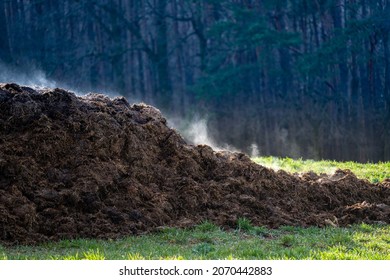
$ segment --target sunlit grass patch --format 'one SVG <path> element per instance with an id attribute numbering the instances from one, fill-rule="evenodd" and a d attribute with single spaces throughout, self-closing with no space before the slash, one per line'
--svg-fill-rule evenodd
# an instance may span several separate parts
<path id="1" fill-rule="evenodd" d="M 319 161 L 287 158 L 267 157 L 259 157 L 252 160 L 257 163 L 270 168 L 277 170 L 281 169 L 291 173 L 302 173 L 312 171 L 318 174 L 324 173 L 327 174 L 332 174 L 337 169 L 349 169 L 359 178 L 368 180 L 373 183 L 381 182 L 385 179 L 390 178 L 390 162 L 369 163 L 343 162 L 324 160 Z"/>
<path id="2" fill-rule="evenodd" d="M 372 259 L 390 260 L 390 225 L 355 225 L 345 228 L 337 228 L 329 227 L 323 228 L 311 227 L 307 228 L 286 226 L 275 229 L 253 226 L 247 220 L 241 219 L 236 230 L 224 231 L 209 221 L 190 229 L 165 229 L 158 233 L 141 236 L 133 236 L 117 240 L 93 240 L 83 239 L 62 241 L 33 246 L 0 247 L 0 259 L 34 259 L 101 260 L 105 259 L 140 260 L 145 260 L 216 259 L 361 259 L 365 260 Z"/>

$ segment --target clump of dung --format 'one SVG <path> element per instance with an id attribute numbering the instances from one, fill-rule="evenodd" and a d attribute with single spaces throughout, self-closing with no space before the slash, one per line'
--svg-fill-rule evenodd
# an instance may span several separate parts
<path id="1" fill-rule="evenodd" d="M 282 171 L 276 172 L 254 163 L 245 154 L 217 151 L 205 145 L 188 145 L 178 132 L 167 127 L 166 120 L 156 108 L 143 104 L 129 104 L 125 98 L 111 99 L 103 95 L 93 94 L 81 97 L 61 89 L 51 89 L 37 90 L 12 84 L 0 84 L 0 242 L 4 244 L 29 244 L 43 241 L 76 238 L 115 238 L 154 231 L 162 227 L 190 227 L 207 219 L 224 228 L 235 228 L 239 218 L 247 218 L 255 225 L 273 227 L 284 225 L 305 226 L 327 226 L 331 222 L 338 227 L 357 222 L 376 223 L 390 223 L 390 187 L 387 181 L 374 185 L 364 180 L 359 180 L 350 171 L 339 171 L 329 179 L 315 175 L 297 177 Z"/>

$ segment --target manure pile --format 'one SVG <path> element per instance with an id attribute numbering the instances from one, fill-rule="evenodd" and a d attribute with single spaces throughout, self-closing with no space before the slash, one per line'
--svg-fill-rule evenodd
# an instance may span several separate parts
<path id="1" fill-rule="evenodd" d="M 0 84 L 0 244 L 29 244 L 51 240 L 75 238 L 114 238 L 153 231 L 163 227 L 190 227 L 207 219 L 225 228 L 235 228 L 238 218 L 246 217 L 255 225 L 277 227 L 282 225 L 315 226 L 333 225 L 342 226 L 357 222 L 376 223 L 390 223 L 390 181 L 374 184 L 358 179 L 349 171 L 338 171 L 330 177 L 307 174 L 300 176 L 293 176 L 282 171 L 276 172 L 254 163 L 245 155 L 240 153 L 216 152 L 206 145 L 194 146 L 188 145 L 178 133 L 167 126 L 166 120 L 156 108 L 141 104 L 130 105 L 124 98 L 111 99 L 103 95 L 93 94 L 81 97 L 61 89 L 37 90 L 12 84 Z"/>

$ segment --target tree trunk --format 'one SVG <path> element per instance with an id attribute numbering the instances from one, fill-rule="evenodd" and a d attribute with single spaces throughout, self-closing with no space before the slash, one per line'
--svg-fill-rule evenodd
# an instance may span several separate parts
<path id="1" fill-rule="evenodd" d="M 2 37 L 2 39 L 0 39 L 0 61 L 7 63 L 11 62 L 12 58 L 11 57 L 11 53 L 9 43 L 8 29 L 6 17 L 5 7 L 6 3 L 4 1 L 0 1 L 0 33 Z"/>
<path id="2" fill-rule="evenodd" d="M 160 95 L 162 107 L 167 110 L 170 106 L 172 91 L 171 79 L 171 75 L 169 67 L 168 46 L 168 36 L 167 23 L 165 17 L 166 14 L 167 0 L 158 0 L 157 3 L 157 14 L 155 15 L 156 19 L 156 56 L 154 61 L 156 68 L 157 72 L 158 86 L 158 91 Z"/>

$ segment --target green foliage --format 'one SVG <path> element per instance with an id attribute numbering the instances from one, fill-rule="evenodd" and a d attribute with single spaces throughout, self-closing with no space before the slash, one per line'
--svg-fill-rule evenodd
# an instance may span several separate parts
<path id="1" fill-rule="evenodd" d="M 294 244 L 295 238 L 293 235 L 284 235 L 284 236 L 280 238 L 280 242 L 283 246 L 287 247 L 291 247 Z"/>
<path id="2" fill-rule="evenodd" d="M 137 252 L 135 253 L 131 253 L 127 254 L 127 259 L 130 260 L 145 260 L 145 258 Z"/>
<path id="3" fill-rule="evenodd" d="M 215 250 L 215 249 L 212 244 L 208 243 L 199 243 L 201 244 L 197 244 L 192 250 L 192 252 L 196 255 L 206 255 Z"/>
<path id="4" fill-rule="evenodd" d="M 249 232 L 250 231 L 254 228 L 252 225 L 250 220 L 246 218 L 239 218 L 237 222 L 237 226 L 239 231 Z"/>
<path id="5" fill-rule="evenodd" d="M 219 229 L 215 224 L 208 220 L 205 221 L 196 227 L 197 230 L 201 232 L 205 232 L 214 231 Z"/>
<path id="6" fill-rule="evenodd" d="M 226 67 L 222 68 L 217 71 L 210 70 L 208 74 L 200 78 L 196 84 L 191 88 L 196 94 L 200 98 L 206 100 L 210 100 L 216 97 L 227 96 L 236 94 L 241 91 L 242 87 L 242 81 L 251 71 L 257 67 L 256 65 L 249 63 L 248 64 L 238 65 L 234 67 Z M 226 58 L 217 55 L 212 59 L 212 63 L 219 64 L 219 59 L 221 58 L 225 59 Z"/>
<path id="7" fill-rule="evenodd" d="M 207 36 L 217 47 L 208 49 L 210 55 L 204 74 L 191 89 L 196 92 L 198 97 L 205 99 L 210 99 L 216 96 L 243 94 L 250 92 L 247 84 L 241 81 L 247 80 L 261 69 L 270 56 L 259 55 L 255 54 L 260 50 L 271 53 L 278 49 L 287 49 L 292 46 L 298 46 L 301 42 L 300 36 L 296 33 L 284 30 L 276 30 L 269 22 L 268 15 L 259 13 L 259 11 L 237 4 L 232 4 L 228 6 L 226 13 L 230 14 L 229 19 L 214 22 L 209 28 L 207 32 Z M 272 63 L 267 65 L 267 69 L 273 73 L 272 76 L 279 76 L 283 75 L 283 69 L 276 68 L 276 64 Z"/>
<path id="8" fill-rule="evenodd" d="M 84 257 L 83 259 L 90 260 L 103 260 L 105 259 L 104 254 L 102 254 L 98 249 L 96 250 L 88 250 L 88 251 L 83 253 Z"/>

